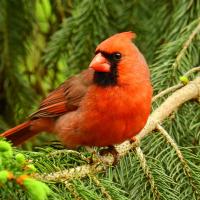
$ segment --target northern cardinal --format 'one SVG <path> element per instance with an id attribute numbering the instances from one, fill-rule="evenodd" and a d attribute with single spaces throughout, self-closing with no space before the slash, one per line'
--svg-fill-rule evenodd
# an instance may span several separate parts
<path id="1" fill-rule="evenodd" d="M 81 73 L 68 79 L 61 85 L 47 96 L 41 103 L 38 111 L 32 114 L 29 120 L 11 129 L 4 132 L 1 136 L 5 137 L 10 140 L 16 145 L 20 144 L 42 131 L 51 132 L 57 134 L 63 144 L 69 148 L 75 148 L 79 146 L 108 146 L 120 143 L 135 136 L 144 126 L 150 113 L 152 93 L 152 87 L 150 81 L 150 76 L 147 64 L 143 56 L 135 45 L 131 41 L 135 34 L 131 32 L 123 32 L 112 36 L 101 43 L 96 47 L 95 55 L 88 68 Z"/>

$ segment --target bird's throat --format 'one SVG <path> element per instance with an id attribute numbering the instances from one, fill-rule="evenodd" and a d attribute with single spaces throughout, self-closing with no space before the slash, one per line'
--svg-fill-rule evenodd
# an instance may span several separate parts
<path id="1" fill-rule="evenodd" d="M 118 69 L 114 68 L 110 71 L 112 72 L 96 72 L 94 73 L 94 77 L 93 79 L 94 83 L 98 85 L 99 86 L 105 87 L 110 86 L 115 86 L 117 83 L 118 73 L 117 75 L 117 70 Z"/>

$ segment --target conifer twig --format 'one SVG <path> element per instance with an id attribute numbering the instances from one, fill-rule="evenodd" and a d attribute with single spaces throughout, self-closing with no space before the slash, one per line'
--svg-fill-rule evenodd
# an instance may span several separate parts
<path id="1" fill-rule="evenodd" d="M 156 186 L 153 176 L 151 173 L 151 172 L 147 164 L 146 159 L 140 147 L 136 147 L 136 153 L 138 158 L 140 162 L 140 166 L 141 166 L 145 174 L 146 178 L 147 178 L 149 183 L 151 187 L 151 189 L 155 199 L 158 200 L 160 199 L 160 194 L 157 187 Z"/>
<path id="2" fill-rule="evenodd" d="M 65 186 L 69 191 L 72 196 L 73 198 L 74 196 L 74 199 L 78 200 L 82 200 L 75 189 L 73 185 L 73 184 L 70 183 L 66 181 L 65 184 Z"/>
<path id="3" fill-rule="evenodd" d="M 159 124 L 157 124 L 156 127 L 159 132 L 160 130 L 160 132 L 165 138 L 168 142 L 174 149 L 176 153 L 182 164 L 185 175 L 187 176 L 189 180 L 195 194 L 198 195 L 199 195 L 198 189 L 196 187 L 191 178 L 192 176 L 191 171 L 183 155 L 175 141 L 173 139 L 163 127 Z"/>
<path id="4" fill-rule="evenodd" d="M 200 66 L 192 68 L 183 75 L 184 76 L 188 77 L 195 72 L 200 72 Z"/>
<path id="5" fill-rule="evenodd" d="M 162 97 L 167 94 L 171 92 L 173 92 L 182 87 L 183 85 L 184 84 L 180 83 L 176 85 L 168 88 L 164 90 L 152 98 L 152 102 L 156 101 L 158 98 Z"/>
<path id="6" fill-rule="evenodd" d="M 183 56 L 185 52 L 188 48 L 194 38 L 200 31 L 200 17 L 198 20 L 198 24 L 189 36 L 189 37 L 185 42 L 183 45 L 183 47 L 177 56 L 175 61 L 172 65 L 173 68 L 176 68 L 179 64 L 179 63 Z"/>
<path id="7" fill-rule="evenodd" d="M 102 185 L 96 176 L 92 176 L 92 179 L 96 185 L 96 186 L 100 188 L 102 194 L 104 195 L 105 199 L 110 200 L 112 200 L 112 198 L 108 192 L 109 191 L 106 191 L 105 187 L 102 186 Z"/>
<path id="8" fill-rule="evenodd" d="M 184 103 L 192 99 L 198 99 L 200 95 L 200 77 L 198 77 L 193 81 L 189 82 L 187 85 L 180 89 L 175 92 L 164 101 L 151 115 L 148 120 L 146 125 L 142 131 L 136 136 L 137 139 L 141 139 L 149 133 L 155 129 L 157 124 L 162 122 L 165 119 L 175 110 Z"/>
<path id="9" fill-rule="evenodd" d="M 158 94 L 153 97 L 152 102 L 153 102 L 159 98 L 162 97 L 167 94 L 171 92 L 173 92 L 182 87 L 183 86 L 185 85 L 181 83 L 180 83 L 176 85 L 168 88 L 162 91 Z M 195 72 L 196 72 L 200 71 L 200 66 L 196 67 L 195 67 L 191 69 L 182 76 L 184 76 L 188 77 Z"/>

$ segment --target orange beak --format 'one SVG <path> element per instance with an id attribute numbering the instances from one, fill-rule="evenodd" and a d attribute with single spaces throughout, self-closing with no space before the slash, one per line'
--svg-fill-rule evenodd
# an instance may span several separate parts
<path id="1" fill-rule="evenodd" d="M 90 64 L 89 67 L 98 72 L 110 72 L 110 67 L 111 67 L 109 63 L 105 57 L 103 57 L 101 53 L 98 53 L 93 59 Z"/>

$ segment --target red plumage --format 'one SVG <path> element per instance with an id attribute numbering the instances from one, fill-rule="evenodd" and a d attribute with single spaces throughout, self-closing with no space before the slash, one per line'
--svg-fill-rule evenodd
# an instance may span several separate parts
<path id="1" fill-rule="evenodd" d="M 132 32 L 123 32 L 115 35 L 102 42 L 96 49 L 96 55 L 90 64 L 90 68 L 75 76 L 68 79 L 59 87 L 48 95 L 42 102 L 38 110 L 30 116 L 30 120 L 3 133 L 2 136 L 12 140 L 14 144 L 20 144 L 34 135 L 42 131 L 52 132 L 58 135 L 63 144 L 70 148 L 75 148 L 81 145 L 96 146 L 106 146 L 120 143 L 135 136 L 144 126 L 150 113 L 152 92 L 148 67 L 144 58 L 135 45 L 131 41 L 134 35 Z"/>

